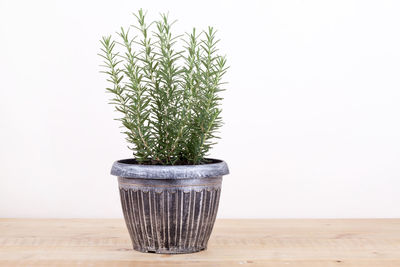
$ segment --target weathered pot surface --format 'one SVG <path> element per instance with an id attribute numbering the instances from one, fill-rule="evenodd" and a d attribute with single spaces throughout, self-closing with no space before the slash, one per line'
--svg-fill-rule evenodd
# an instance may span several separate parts
<path id="1" fill-rule="evenodd" d="M 133 159 L 115 161 L 110 174 L 118 176 L 119 187 L 122 207 L 126 224 L 132 241 L 133 247 L 136 251 L 171 254 L 198 252 L 207 248 L 207 243 L 213 228 L 218 208 L 222 180 L 222 176 L 229 173 L 228 166 L 223 160 L 209 159 L 210 163 L 199 165 L 176 165 L 172 166 L 158 165 L 140 165 Z"/>

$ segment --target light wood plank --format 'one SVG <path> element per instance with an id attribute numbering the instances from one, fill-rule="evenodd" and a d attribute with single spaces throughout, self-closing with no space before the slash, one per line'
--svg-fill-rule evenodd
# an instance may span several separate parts
<path id="1" fill-rule="evenodd" d="M 180 255 L 163 255 L 139 253 L 132 250 L 126 227 L 122 219 L 0 219 L 0 266 L 156 266 L 279 266 L 354 266 L 365 267 L 369 266 L 400 267 L 400 219 L 304 219 L 218 220 L 211 237 L 207 250 L 199 253 Z"/>

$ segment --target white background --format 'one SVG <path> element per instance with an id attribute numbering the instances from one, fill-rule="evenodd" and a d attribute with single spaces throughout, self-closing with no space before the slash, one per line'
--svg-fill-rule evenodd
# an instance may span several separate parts
<path id="1" fill-rule="evenodd" d="M 226 79 L 229 83 L 223 104 L 225 125 L 222 130 L 222 139 L 212 152 L 210 156 L 227 160 L 232 174 L 224 178 L 219 217 L 400 217 L 400 211 L 400 5 L 397 1 L 125 1 L 0 1 L 0 217 L 122 217 L 116 179 L 109 174 L 112 161 L 132 156 L 114 119 L 117 115 L 107 101 L 105 77 L 99 73 L 99 38 L 135 21 L 131 13 L 142 7 L 149 11 L 149 18 L 157 18 L 159 12 L 170 11 L 170 16 L 179 20 L 175 30 L 179 33 L 212 25 L 219 29 L 220 48 L 228 57 L 230 69 Z"/>

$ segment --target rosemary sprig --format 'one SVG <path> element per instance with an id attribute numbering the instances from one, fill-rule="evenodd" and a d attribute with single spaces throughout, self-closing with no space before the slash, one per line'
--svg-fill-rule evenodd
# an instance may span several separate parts
<path id="1" fill-rule="evenodd" d="M 163 164 L 167 165 L 186 164 L 201 164 L 206 162 L 204 158 L 215 143 L 218 131 L 222 124 L 220 102 L 222 98 L 218 95 L 222 90 L 222 78 L 227 71 L 226 58 L 218 54 L 216 32 L 213 28 L 209 26 L 208 31 L 197 34 L 195 29 L 184 37 L 180 35 L 173 35 L 171 30 L 174 23 L 169 21 L 168 15 L 162 14 L 160 20 L 146 24 L 146 14 L 140 9 L 135 15 L 137 23 L 126 30 L 122 28 L 118 34 L 120 41 L 114 41 L 111 36 L 103 37 L 101 41 L 102 46 L 100 55 L 104 60 L 105 73 L 113 87 L 105 89 L 113 95 L 110 102 L 123 115 L 117 119 L 122 122 L 128 142 L 132 145 L 133 154 L 139 163 L 146 164 Z M 183 41 L 186 45 L 182 51 L 176 48 L 179 41 Z M 130 29 L 136 30 L 139 34 L 139 38 L 130 36 Z M 156 29 L 151 32 L 152 27 Z"/>

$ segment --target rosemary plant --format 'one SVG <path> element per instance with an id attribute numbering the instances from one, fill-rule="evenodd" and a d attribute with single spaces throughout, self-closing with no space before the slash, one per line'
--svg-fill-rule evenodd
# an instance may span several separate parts
<path id="1" fill-rule="evenodd" d="M 226 72 L 226 58 L 218 54 L 216 32 L 212 27 L 198 34 L 194 28 L 192 32 L 185 35 L 173 35 L 171 29 L 174 23 L 169 21 L 168 15 L 162 14 L 160 20 L 147 24 L 144 12 L 140 9 L 135 15 L 137 23 L 127 29 L 121 28 L 116 41 L 110 36 L 103 37 L 101 41 L 102 46 L 100 55 L 104 60 L 104 71 L 111 86 L 105 90 L 113 95 L 110 102 L 122 116 L 119 118 L 124 128 L 124 133 L 136 160 L 141 164 L 161 164 L 165 165 L 192 164 L 202 164 L 207 163 L 205 157 L 214 143 L 218 130 L 222 124 L 219 92 L 223 91 L 222 87 L 222 78 Z M 130 30 L 135 30 L 139 35 L 131 37 Z"/>

